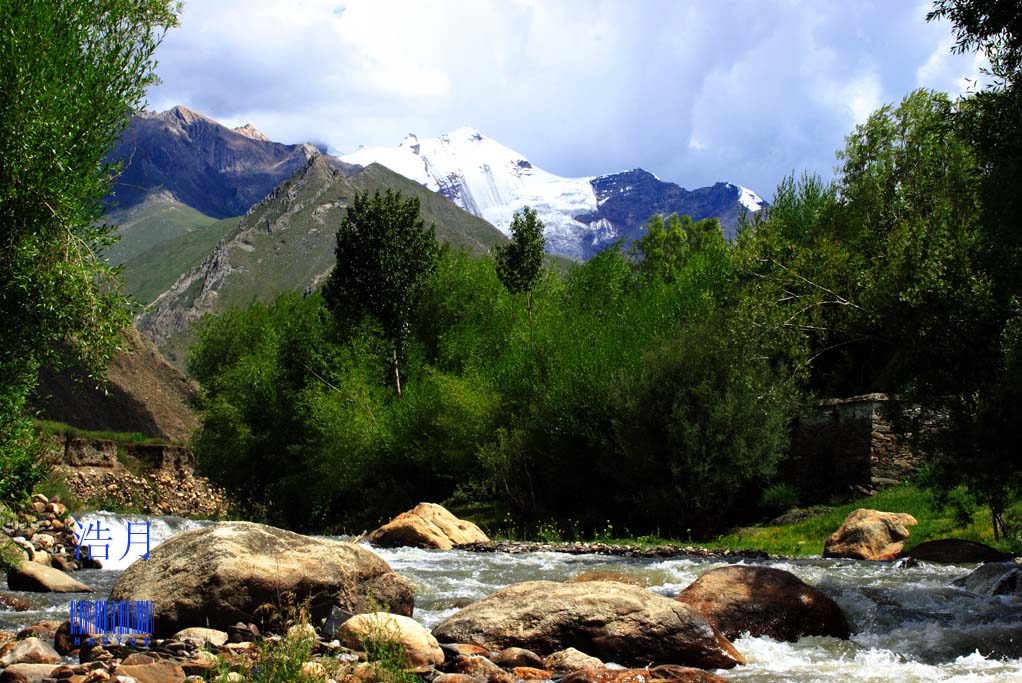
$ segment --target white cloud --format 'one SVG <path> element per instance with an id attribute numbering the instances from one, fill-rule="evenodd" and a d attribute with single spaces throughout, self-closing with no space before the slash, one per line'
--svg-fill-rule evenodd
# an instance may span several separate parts
<path id="1" fill-rule="evenodd" d="M 922 86 L 959 91 L 962 78 L 979 72 L 973 58 L 947 55 L 948 26 L 924 23 L 925 6 L 870 2 L 820 3 L 795 0 L 735 0 L 727 5 L 691 0 L 647 0 L 638 4 L 604 0 L 433 0 L 427 3 L 408 0 L 299 0 L 287 3 L 270 0 L 191 0 L 158 54 L 164 84 L 150 92 L 153 106 L 163 109 L 179 103 L 235 125 L 250 122 L 272 138 L 288 142 L 313 139 L 347 151 L 361 144 L 396 144 L 410 131 L 427 137 L 468 124 L 527 155 L 536 164 L 563 175 L 590 175 L 639 166 L 691 188 L 724 179 L 752 187 L 768 198 L 783 174 L 803 169 L 829 175 L 844 136 L 880 104 L 901 99 L 912 88 Z"/>
<path id="2" fill-rule="evenodd" d="M 966 95 L 984 81 L 983 70 L 989 68 L 989 63 L 982 51 L 971 54 L 952 54 L 951 50 L 954 45 L 953 37 L 947 36 L 938 41 L 926 62 L 919 66 L 916 72 L 916 81 L 918 86 L 947 92 L 953 96 Z"/>

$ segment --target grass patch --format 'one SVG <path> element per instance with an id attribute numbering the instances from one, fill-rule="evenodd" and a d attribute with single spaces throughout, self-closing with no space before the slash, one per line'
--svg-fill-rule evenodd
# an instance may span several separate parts
<path id="1" fill-rule="evenodd" d="M 44 420 L 36 420 L 35 424 L 38 431 L 44 435 L 68 438 L 78 438 L 115 441 L 118 445 L 170 445 L 165 439 L 148 437 L 136 432 L 97 431 L 81 429 L 59 422 Z"/>
<path id="2" fill-rule="evenodd" d="M 935 505 L 929 493 L 912 484 L 903 484 L 883 491 L 872 497 L 861 498 L 832 508 L 823 514 L 790 524 L 777 526 L 761 525 L 737 529 L 703 545 L 710 548 L 736 550 L 761 550 L 774 555 L 789 556 L 822 555 L 825 540 L 839 528 L 849 513 L 858 508 L 876 509 L 888 512 L 909 513 L 920 523 L 909 528 L 911 534 L 905 544 L 906 551 L 927 540 L 951 538 L 980 542 L 1008 552 L 1020 552 L 1022 545 L 1018 536 L 999 543 L 994 542 L 989 508 L 970 501 L 959 492 L 948 505 Z"/>
<path id="3" fill-rule="evenodd" d="M 125 209 L 116 209 L 104 217 L 106 222 L 116 225 L 119 240 L 105 250 L 104 257 L 114 265 L 124 264 L 157 245 L 168 244 L 175 238 L 194 231 L 201 231 L 216 223 L 217 219 L 179 202 L 165 194 L 153 193 L 141 204 Z"/>
<path id="4" fill-rule="evenodd" d="M 628 529 L 616 529 L 609 520 L 602 529 L 584 533 L 574 520 L 549 521 L 528 525 L 516 520 L 505 510 L 488 504 L 459 505 L 455 514 L 479 524 L 494 540 L 557 542 L 593 542 L 646 548 L 689 545 L 717 550 L 746 551 L 763 551 L 772 555 L 793 557 L 822 555 L 824 541 L 839 528 L 849 513 L 860 508 L 912 514 L 920 524 L 908 528 L 911 534 L 904 547 L 908 550 L 925 541 L 950 538 L 980 542 L 1017 555 L 1022 554 L 1022 501 L 1011 506 L 1006 514 L 1013 537 L 994 542 L 989 507 L 978 504 L 961 490 L 952 493 L 945 505 L 935 504 L 929 492 L 913 484 L 905 483 L 879 492 L 874 496 L 861 498 L 839 505 L 823 506 L 820 514 L 788 524 L 775 525 L 765 524 L 739 528 L 709 541 L 665 536 L 658 532 L 633 536 Z"/>
<path id="5" fill-rule="evenodd" d="M 241 216 L 225 219 L 201 226 L 168 240 L 159 243 L 127 260 L 123 265 L 122 273 L 127 291 L 141 303 L 147 305 L 172 286 L 181 275 L 200 265 L 218 243 L 238 226 L 241 220 Z"/>

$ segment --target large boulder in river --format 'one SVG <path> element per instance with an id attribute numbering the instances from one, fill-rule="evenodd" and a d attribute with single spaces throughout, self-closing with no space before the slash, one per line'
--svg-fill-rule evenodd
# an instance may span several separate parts
<path id="1" fill-rule="evenodd" d="M 534 581 L 509 586 L 459 611 L 436 626 L 433 633 L 440 642 L 471 643 L 494 651 L 509 647 L 522 647 L 543 655 L 573 647 L 595 657 L 627 666 L 643 666 L 659 664 L 679 664 L 708 668 L 731 668 L 745 660 L 725 636 L 694 610 L 677 601 L 654 594 L 642 588 L 616 582 L 561 583 L 545 581 Z"/>
<path id="2" fill-rule="evenodd" d="M 767 636 L 776 640 L 793 642 L 804 636 L 828 636 L 845 639 L 849 637 L 849 628 L 845 615 L 837 604 L 830 598 L 789 572 L 771 567 L 737 565 L 718 568 L 705 573 L 678 595 L 677 599 L 695 609 L 732 641 L 745 631 L 754 637 Z"/>
<path id="3" fill-rule="evenodd" d="M 385 610 L 410 617 L 414 602 L 410 585 L 373 552 L 354 544 L 311 537 L 251 522 L 222 522 L 192 531 L 176 534 L 156 547 L 147 559 L 136 560 L 118 579 L 109 597 L 114 600 L 154 600 L 156 637 L 167 637 L 190 625 L 224 629 L 235 623 L 259 621 L 257 610 L 266 604 L 283 609 L 282 597 L 289 593 L 297 603 L 308 597 L 313 620 L 325 617 L 334 604 L 351 613 Z"/>
<path id="4" fill-rule="evenodd" d="M 18 565 L 8 571 L 7 576 L 8 588 L 17 591 L 69 593 L 92 593 L 94 589 L 74 579 L 63 571 L 34 562 L 23 559 Z"/>
<path id="5" fill-rule="evenodd" d="M 490 540 L 478 526 L 471 522 L 459 519 L 439 504 L 421 503 L 411 510 L 402 513 L 386 524 L 370 533 L 366 540 L 379 547 L 415 547 L 448 550 L 459 544 L 485 542 Z"/>
<path id="6" fill-rule="evenodd" d="M 919 523 L 912 515 L 904 513 L 891 513 L 868 509 L 856 509 L 848 515 L 839 529 L 826 540 L 824 550 L 824 557 L 860 559 L 867 560 L 890 560 L 898 557 L 904 546 L 904 541 L 910 535 L 907 527 Z"/>
<path id="7" fill-rule="evenodd" d="M 1006 596 L 1022 596 L 1022 565 L 1015 562 L 1001 562 L 982 565 L 966 576 L 953 582 L 954 585 L 971 592 L 989 596 L 1001 595 Z"/>
<path id="8" fill-rule="evenodd" d="M 995 562 L 1002 562 L 1012 559 L 1011 555 L 997 550 L 987 545 L 972 541 L 957 539 L 940 539 L 921 543 L 904 555 L 916 560 L 945 564 L 973 564 Z"/>

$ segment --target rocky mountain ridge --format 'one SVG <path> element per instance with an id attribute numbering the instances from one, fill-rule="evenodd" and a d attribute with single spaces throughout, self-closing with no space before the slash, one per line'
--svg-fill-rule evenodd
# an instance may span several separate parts
<path id="1" fill-rule="evenodd" d="M 375 163 L 365 168 L 350 167 L 322 155 L 316 155 L 248 211 L 237 228 L 220 241 L 199 266 L 181 275 L 171 288 L 158 297 L 149 310 L 135 321 L 140 331 L 151 339 L 171 362 L 181 367 L 193 323 L 207 313 L 216 313 L 231 305 L 245 306 L 255 301 L 269 301 L 284 290 L 308 291 L 316 287 L 335 265 L 334 253 L 336 226 L 340 224 L 344 211 L 356 193 L 393 188 L 419 198 L 426 223 L 435 223 L 437 238 L 473 253 L 484 253 L 491 247 L 506 240 L 500 232 L 481 219 L 466 213 L 445 198 Z"/>
<path id="2" fill-rule="evenodd" d="M 232 130 L 210 118 L 181 106 L 162 112 L 139 111 L 129 122 L 110 158 L 123 161 L 122 171 L 116 182 L 111 200 L 117 209 L 123 210 L 141 203 L 153 192 L 164 192 L 178 202 L 218 219 L 241 215 L 319 152 L 310 144 L 287 145 L 273 142 L 250 125 Z"/>

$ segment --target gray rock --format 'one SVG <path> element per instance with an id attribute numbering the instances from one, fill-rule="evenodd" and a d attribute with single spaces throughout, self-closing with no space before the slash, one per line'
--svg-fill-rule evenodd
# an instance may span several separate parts
<path id="1" fill-rule="evenodd" d="M 32 561 L 21 561 L 17 566 L 9 571 L 7 575 L 8 586 L 11 590 L 37 592 L 78 593 L 91 593 L 95 590 L 78 581 L 61 571 Z"/>
<path id="2" fill-rule="evenodd" d="M 407 616 L 412 614 L 414 600 L 410 585 L 377 555 L 355 544 L 309 537 L 264 525 L 245 522 L 223 522 L 171 537 L 152 551 L 148 560 L 136 560 L 118 579 L 109 597 L 114 600 L 153 600 L 156 637 L 166 637 L 183 628 L 199 625 L 226 630 L 237 622 L 259 622 L 258 609 L 266 604 L 283 611 L 289 606 L 281 603 L 283 595 L 290 594 L 296 605 L 308 597 L 313 624 L 326 617 L 333 605 L 355 613 L 382 609 Z"/>
<path id="3" fill-rule="evenodd" d="M 968 575 L 953 582 L 954 585 L 974 593 L 990 596 L 999 595 L 1007 595 L 1022 596 L 1022 568 L 1017 562 L 1000 562 L 982 565 Z"/>
<path id="4" fill-rule="evenodd" d="M 674 663 L 709 668 L 731 668 L 745 661 L 725 636 L 694 610 L 680 602 L 656 595 L 642 588 L 616 582 L 562 583 L 538 581 L 511 585 L 450 616 L 434 629 L 434 635 L 443 642 L 471 643 L 492 650 L 514 647 L 526 648 L 542 655 L 572 647 L 604 660 L 628 666 Z"/>

